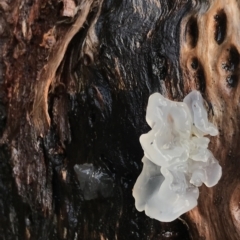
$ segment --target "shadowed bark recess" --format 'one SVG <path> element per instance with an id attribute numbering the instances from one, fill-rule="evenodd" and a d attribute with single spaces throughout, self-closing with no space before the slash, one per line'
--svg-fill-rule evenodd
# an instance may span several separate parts
<path id="1" fill-rule="evenodd" d="M 239 92 L 238 88 L 239 66 L 239 7 L 237 1 L 232 0 L 225 6 L 223 0 L 210 1 L 170 0 L 64 0 L 60 1 L 34 0 L 1 0 L 0 5 L 0 75 L 0 213 L 0 236 L 4 239 L 57 239 L 90 240 L 116 239 L 121 240 L 165 239 L 194 240 L 200 239 L 213 240 L 236 240 L 240 238 L 239 217 L 239 168 L 238 164 L 239 108 Z M 199 206 L 172 223 L 162 223 L 149 218 L 135 209 L 132 188 L 142 168 L 141 159 L 143 155 L 138 136 L 150 130 L 145 121 L 145 112 L 149 95 L 157 91 L 172 100 L 181 100 L 191 89 L 199 89 L 209 104 L 209 115 L 220 131 L 219 136 L 213 140 L 210 147 L 223 169 L 223 177 L 218 185 L 210 189 L 201 186 Z M 110 196 L 99 196 L 86 201 L 73 168 L 75 164 L 93 164 L 96 172 L 106 174 L 113 184 Z"/>

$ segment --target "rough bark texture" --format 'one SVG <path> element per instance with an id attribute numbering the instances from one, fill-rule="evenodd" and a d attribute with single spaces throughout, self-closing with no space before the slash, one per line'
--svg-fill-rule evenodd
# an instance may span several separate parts
<path id="1" fill-rule="evenodd" d="M 227 240 L 236 240 L 240 238 L 239 201 L 240 196 L 239 173 L 239 91 L 238 82 L 239 74 L 240 28 L 240 9 L 237 0 L 229 0 L 227 4 L 222 0 L 209 1 L 171 0 L 64 0 L 60 1 L 34 0 L 0 0 L 0 78 L 0 216 L 0 239 L 56 239 L 93 240 L 114 239 L 125 240 L 132 239 Z M 141 159 L 143 154 L 138 137 L 149 130 L 145 120 L 145 111 L 149 95 L 156 91 L 173 100 L 181 100 L 192 89 L 199 89 L 209 104 L 209 115 L 220 131 L 220 135 L 211 141 L 211 149 L 223 168 L 223 176 L 219 184 L 213 188 L 201 187 L 198 207 L 172 223 L 160 223 L 135 210 L 132 189 L 142 167 Z M 106 198 L 99 197 L 90 201 L 85 201 L 72 166 L 90 162 L 97 168 L 104 169 L 114 181 L 113 196 Z"/>

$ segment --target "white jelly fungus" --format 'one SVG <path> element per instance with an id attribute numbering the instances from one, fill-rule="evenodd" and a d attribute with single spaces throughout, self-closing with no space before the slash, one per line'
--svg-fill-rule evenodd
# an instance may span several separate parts
<path id="1" fill-rule="evenodd" d="M 113 191 L 113 182 L 112 180 L 106 172 L 101 167 L 97 168 L 91 164 L 85 163 L 83 164 L 77 164 L 74 166 L 74 170 L 76 174 L 80 184 L 80 188 L 83 194 L 84 199 L 87 200 L 91 200 L 100 197 L 106 198 L 111 196 Z"/>
<path id="2" fill-rule="evenodd" d="M 169 222 L 174 220 L 184 213 L 194 208 L 197 204 L 197 200 L 199 196 L 199 187 L 204 183 L 207 187 L 211 187 L 217 184 L 222 174 L 222 169 L 218 162 L 208 148 L 209 140 L 205 135 L 217 136 L 218 132 L 217 128 L 211 123 L 208 120 L 207 112 L 204 106 L 201 94 L 197 91 L 193 91 L 184 98 L 183 102 L 177 102 L 171 101 L 165 98 L 159 93 L 152 94 L 149 98 L 146 116 L 146 120 L 151 129 L 147 134 L 141 135 L 140 142 L 144 151 L 143 164 L 143 169 L 135 184 L 133 191 L 133 195 L 135 199 L 135 204 L 138 211 L 145 211 L 146 215 L 163 222 Z"/>

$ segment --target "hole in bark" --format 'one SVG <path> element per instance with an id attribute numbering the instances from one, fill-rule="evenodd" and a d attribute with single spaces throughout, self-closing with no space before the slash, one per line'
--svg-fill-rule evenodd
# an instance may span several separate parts
<path id="1" fill-rule="evenodd" d="M 199 33 L 198 27 L 197 20 L 195 17 L 191 17 L 188 22 L 186 28 L 186 39 L 189 45 L 193 48 L 196 46 L 198 41 Z"/>
<path id="2" fill-rule="evenodd" d="M 226 80 L 227 82 L 228 87 L 232 88 L 236 87 L 238 81 L 238 77 L 235 75 L 230 75 L 232 76 L 228 76 Z"/>
<path id="3" fill-rule="evenodd" d="M 223 9 L 219 11 L 218 12 L 214 17 L 215 23 L 215 27 L 214 38 L 216 42 L 220 45 L 224 40 L 226 35 L 227 23 L 227 17 L 225 12 Z"/>
<path id="4" fill-rule="evenodd" d="M 198 68 L 196 72 L 196 78 L 198 90 L 201 90 L 199 91 L 204 92 L 206 87 L 206 82 L 204 70 L 202 65 L 199 61 L 198 64 Z"/>
<path id="5" fill-rule="evenodd" d="M 197 70 L 198 66 L 198 59 L 196 57 L 192 59 L 191 65 L 192 69 Z"/>
<path id="6" fill-rule="evenodd" d="M 233 70 L 235 70 L 239 64 L 239 55 L 238 51 L 235 46 L 233 46 L 230 48 L 229 55 L 229 64 Z"/>
<path id="7" fill-rule="evenodd" d="M 239 53 L 235 46 L 231 46 L 230 49 L 227 49 L 228 53 L 228 55 L 224 57 L 228 60 L 227 61 L 222 63 L 222 69 L 226 71 L 227 72 L 234 72 L 238 67 L 240 61 L 239 60 Z"/>

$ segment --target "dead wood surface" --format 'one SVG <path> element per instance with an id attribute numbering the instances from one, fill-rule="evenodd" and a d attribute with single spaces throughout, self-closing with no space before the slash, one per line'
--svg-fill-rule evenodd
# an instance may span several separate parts
<path id="1" fill-rule="evenodd" d="M 240 240 L 239 205 L 240 197 L 239 174 L 239 89 L 238 85 L 239 71 L 240 31 L 239 27 L 240 17 L 239 3 L 235 0 L 229 0 L 227 4 L 222 0 L 209 1 L 167 0 L 120 0 L 65 0 L 61 1 L 33 0 L 0 0 L 0 205 L 0 239 L 22 239 L 127 240 L 159 239 L 186 240 Z M 142 168 L 141 160 L 143 153 L 139 143 L 139 136 L 149 130 L 145 120 L 145 112 L 148 98 L 151 93 L 158 92 L 173 100 L 181 100 L 193 89 L 199 89 L 209 104 L 209 117 L 218 126 L 220 133 L 218 137 L 212 140 L 210 147 L 223 169 L 223 176 L 218 185 L 210 189 L 204 187 L 200 188 L 199 206 L 172 223 L 161 223 L 136 211 L 132 194 L 132 188 Z M 113 197 L 105 198 L 100 197 L 85 202 L 73 169 L 74 164 L 92 163 L 96 168 L 103 168 L 114 181 Z"/>

